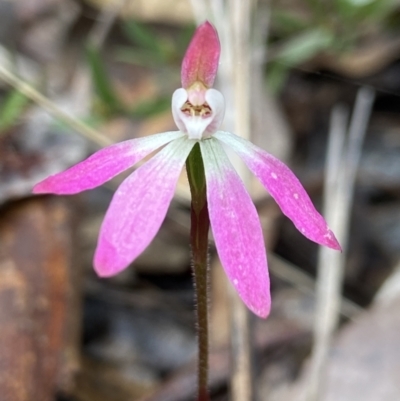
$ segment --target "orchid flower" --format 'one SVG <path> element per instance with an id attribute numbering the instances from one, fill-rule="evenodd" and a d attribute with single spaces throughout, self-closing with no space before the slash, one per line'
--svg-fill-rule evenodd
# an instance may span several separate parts
<path id="1" fill-rule="evenodd" d="M 94 258 L 94 267 L 100 277 L 112 276 L 122 271 L 143 252 L 156 235 L 165 217 L 184 164 L 195 144 L 199 143 L 205 171 L 208 211 L 215 244 L 222 264 L 229 279 L 246 305 L 257 315 L 266 318 L 270 309 L 270 293 L 266 254 L 261 224 L 255 207 L 243 183 L 228 159 L 223 147 L 228 146 L 239 155 L 247 166 L 258 178 L 278 204 L 283 212 L 303 235 L 317 243 L 338 250 L 340 246 L 322 216 L 317 212 L 305 190 L 293 173 L 285 164 L 252 143 L 231 133 L 219 130 L 225 111 L 224 96 L 217 90 L 212 88 L 217 71 L 220 53 L 220 46 L 217 31 L 208 21 L 197 28 L 184 58 L 181 73 L 182 88 L 177 89 L 172 96 L 172 111 L 175 122 L 179 130 L 125 141 L 100 150 L 87 159 L 65 171 L 47 178 L 34 187 L 34 193 L 73 194 L 99 186 L 134 165 L 157 149 L 162 148 L 156 155 L 138 168 L 124 180 L 115 193 L 103 221 Z"/>

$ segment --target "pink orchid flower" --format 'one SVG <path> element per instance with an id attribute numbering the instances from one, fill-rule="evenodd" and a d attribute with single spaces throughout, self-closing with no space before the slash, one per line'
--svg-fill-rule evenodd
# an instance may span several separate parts
<path id="1" fill-rule="evenodd" d="M 124 180 L 115 193 L 103 221 L 94 258 L 94 267 L 100 277 L 112 276 L 122 271 L 146 248 L 156 235 L 165 217 L 184 164 L 194 145 L 199 142 L 204 165 L 207 185 L 207 199 L 211 226 L 218 254 L 228 277 L 246 305 L 257 315 L 266 318 L 270 309 L 270 293 L 266 254 L 262 230 L 258 215 L 252 200 L 224 151 L 224 144 L 234 150 L 268 190 L 286 216 L 290 218 L 300 232 L 314 242 L 340 251 L 340 246 L 321 215 L 317 212 L 305 190 L 290 169 L 279 160 L 246 140 L 228 132 L 218 131 L 224 116 L 225 107 L 223 95 L 212 87 L 217 71 L 220 52 L 220 46 L 217 31 L 208 21 L 197 28 L 185 55 L 182 66 L 182 88 L 176 90 L 172 97 L 172 113 L 179 130 L 126 141 L 104 148 L 82 162 L 61 173 L 48 177 L 34 187 L 34 193 L 73 194 L 99 186 L 135 164 L 154 151 L 162 147 L 158 153 Z"/>

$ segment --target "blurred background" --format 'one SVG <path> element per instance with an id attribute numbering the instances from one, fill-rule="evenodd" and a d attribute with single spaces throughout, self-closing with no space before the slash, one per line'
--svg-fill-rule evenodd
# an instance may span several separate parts
<path id="1" fill-rule="evenodd" d="M 196 390 L 196 336 L 189 246 L 190 202 L 187 180 L 184 171 L 165 222 L 151 246 L 125 271 L 112 279 L 97 279 L 91 263 L 101 221 L 114 191 L 126 174 L 97 189 L 71 197 L 31 196 L 33 184 L 76 163 L 106 144 L 176 129 L 170 111 L 171 92 L 180 87 L 180 63 L 197 23 L 209 17 L 219 29 L 223 48 L 218 85 L 228 100 L 227 127 L 241 113 L 240 102 L 230 106 L 240 79 L 245 79 L 249 99 L 250 139 L 290 165 L 339 238 L 345 252 L 339 255 L 318 250 L 318 246 L 302 236 L 257 183 L 245 177 L 260 214 L 267 245 L 272 285 L 273 310 L 267 321 L 249 315 L 244 328 L 233 323 L 230 291 L 212 243 L 210 247 L 211 283 L 211 333 L 210 386 L 213 401 L 237 399 L 230 383 L 235 350 L 231 337 L 246 328 L 247 355 L 251 359 L 249 400 L 394 401 L 400 399 L 400 101 L 400 2 L 396 0 L 261 0 L 249 2 L 247 21 L 231 17 L 240 9 L 237 1 L 137 0 L 0 0 L 0 401 L 192 401 Z M 241 53 L 234 46 L 236 38 L 245 37 Z M 247 62 L 248 74 L 239 73 Z"/>

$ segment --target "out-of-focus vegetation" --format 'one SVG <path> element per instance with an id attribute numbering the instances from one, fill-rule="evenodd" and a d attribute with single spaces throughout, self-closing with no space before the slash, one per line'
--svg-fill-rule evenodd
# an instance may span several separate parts
<path id="1" fill-rule="evenodd" d="M 10 128 L 17 124 L 22 115 L 29 103 L 29 99 L 17 90 L 11 90 L 0 105 L 0 133 L 5 132 Z"/>
<path id="2" fill-rule="evenodd" d="M 128 45 L 120 45 L 112 55 L 115 62 L 122 62 L 155 70 L 160 69 L 178 71 L 183 56 L 187 45 L 195 29 L 194 25 L 189 25 L 182 30 L 180 34 L 169 37 L 158 33 L 150 27 L 133 19 L 122 22 L 122 30 L 126 39 L 132 44 Z M 170 107 L 170 95 L 161 95 L 149 101 L 143 101 L 133 107 L 123 102 L 115 91 L 105 68 L 101 52 L 90 42 L 87 47 L 87 58 L 97 96 L 95 103 L 94 112 L 100 118 L 121 113 L 136 118 L 148 117 L 166 110 Z"/>
<path id="3" fill-rule="evenodd" d="M 334 0 L 330 1 L 310 0 L 291 2 L 282 1 L 272 5 L 271 14 L 271 30 L 268 45 L 267 85 L 275 94 L 282 89 L 291 68 L 302 66 L 317 55 L 326 54 L 339 56 L 350 53 L 371 35 L 391 35 L 399 30 L 400 20 L 397 0 Z M 131 18 L 121 21 L 120 27 L 127 44 L 121 44 L 110 54 L 106 58 L 108 62 L 120 62 L 155 70 L 178 71 L 181 60 L 194 29 L 194 24 L 189 24 L 180 29 L 179 34 L 167 35 L 149 25 Z M 123 101 L 115 89 L 104 61 L 105 57 L 101 50 L 89 42 L 86 47 L 86 58 L 91 74 L 96 96 L 93 102 L 92 115 L 86 121 L 99 123 L 104 122 L 112 116 L 121 114 L 135 118 L 148 117 L 167 110 L 170 106 L 170 96 L 161 94 L 153 99 L 140 102 L 133 106 Z M 5 130 L 17 122 L 27 102 L 23 95 L 12 92 L 0 106 L 0 129 Z"/>
<path id="4" fill-rule="evenodd" d="M 335 0 L 329 1 L 307 0 L 302 2 L 298 2 L 295 8 L 276 6 L 272 11 L 271 21 L 272 27 L 271 31 L 270 52 L 268 70 L 268 83 L 272 90 L 279 91 L 283 84 L 290 69 L 304 63 L 322 52 L 332 53 L 337 56 L 350 52 L 369 36 L 388 34 L 399 29 L 398 3 L 394 0 Z"/>
<path id="5" fill-rule="evenodd" d="M 194 32 L 195 26 L 190 24 L 182 28 L 180 33 L 172 38 L 157 33 L 145 25 L 134 20 L 127 20 L 122 25 L 122 29 L 126 36 L 137 48 L 121 46 L 117 49 L 117 59 L 121 61 L 129 62 L 136 65 L 143 65 L 147 67 L 176 66 L 180 64 L 188 43 Z"/>

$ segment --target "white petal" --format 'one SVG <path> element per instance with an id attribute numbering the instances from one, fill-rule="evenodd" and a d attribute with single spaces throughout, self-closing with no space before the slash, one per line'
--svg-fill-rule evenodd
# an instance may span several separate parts
<path id="1" fill-rule="evenodd" d="M 180 131 L 185 133 L 187 132 L 185 124 L 182 120 L 182 118 L 181 118 L 183 114 L 181 110 L 182 107 L 188 99 L 188 95 L 186 90 L 182 88 L 178 88 L 180 89 L 175 90 L 172 97 L 172 112 L 174 120 L 176 124 Z"/>
<path id="2" fill-rule="evenodd" d="M 185 89 L 181 88 L 175 91 L 172 98 L 172 111 L 175 123 L 180 130 L 188 135 L 188 139 L 200 140 L 206 136 L 211 136 L 220 126 L 224 117 L 225 109 L 225 102 L 222 94 L 218 91 L 214 89 L 208 89 L 205 93 L 205 99 L 211 110 L 211 115 L 207 117 L 189 115 L 181 110 L 183 106 L 188 99 L 188 93 Z"/>
<path id="3" fill-rule="evenodd" d="M 205 97 L 206 101 L 210 107 L 213 113 L 213 119 L 206 129 L 207 133 L 212 134 L 218 130 L 222 123 L 224 118 L 225 110 L 225 101 L 222 93 L 212 88 L 207 91 Z"/>
<path id="4" fill-rule="evenodd" d="M 212 123 L 213 118 L 211 117 L 206 118 L 199 116 L 188 116 L 183 113 L 182 119 L 186 127 L 186 131 L 189 139 L 200 140 L 202 139 L 203 135 L 206 131 L 207 127 Z"/>

